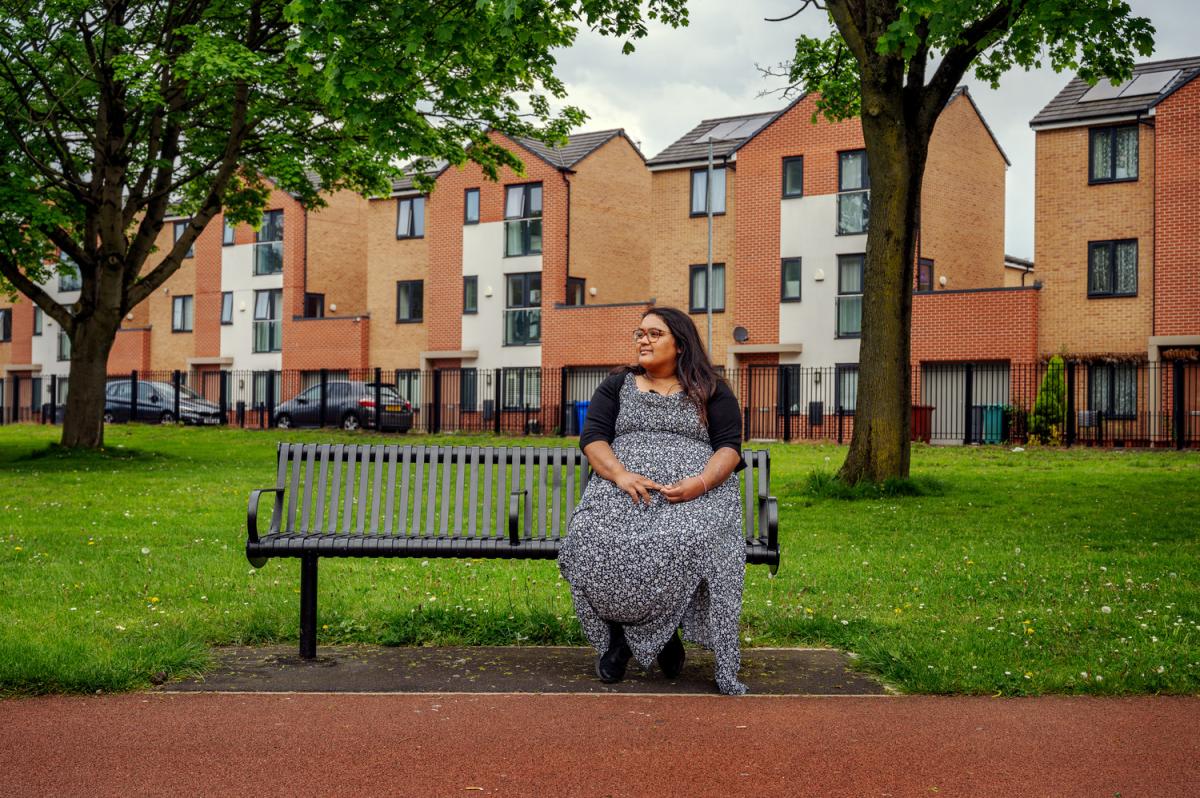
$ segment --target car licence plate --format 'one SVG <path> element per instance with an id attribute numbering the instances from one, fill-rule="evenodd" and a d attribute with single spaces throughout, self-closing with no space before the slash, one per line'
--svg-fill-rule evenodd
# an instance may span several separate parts
<path id="1" fill-rule="evenodd" d="M 386 413 L 387 412 L 402 412 L 403 407 L 399 405 L 385 405 L 384 409 Z"/>

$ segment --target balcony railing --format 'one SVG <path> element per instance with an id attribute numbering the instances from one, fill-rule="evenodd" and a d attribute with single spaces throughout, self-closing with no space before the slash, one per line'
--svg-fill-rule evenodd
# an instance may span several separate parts
<path id="1" fill-rule="evenodd" d="M 257 242 L 253 244 L 254 250 L 254 276 L 282 273 L 283 267 L 283 241 L 266 241 L 264 242 Z"/>
<path id="2" fill-rule="evenodd" d="M 505 309 L 504 338 L 504 346 L 514 346 L 540 344 L 540 308 Z"/>

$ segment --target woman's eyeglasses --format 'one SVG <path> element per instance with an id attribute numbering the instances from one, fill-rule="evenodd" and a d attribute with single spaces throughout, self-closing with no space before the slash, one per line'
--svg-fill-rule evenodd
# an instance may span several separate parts
<path id="1" fill-rule="evenodd" d="M 664 336 L 668 334 L 667 331 L 659 329 L 651 329 L 645 330 L 638 328 L 633 331 L 633 340 L 636 342 L 646 337 L 652 343 L 656 343 Z"/>

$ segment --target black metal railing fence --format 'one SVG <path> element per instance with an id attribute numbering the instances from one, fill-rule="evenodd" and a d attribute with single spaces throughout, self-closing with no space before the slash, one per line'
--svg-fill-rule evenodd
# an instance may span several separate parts
<path id="1" fill-rule="evenodd" d="M 110 416 L 116 421 L 208 423 L 250 428 L 286 427 L 332 427 L 519 435 L 578 435 L 594 390 L 613 369 L 603 366 L 544 369 L 538 367 L 410 369 L 229 370 L 145 371 L 109 376 Z M 1033 438 L 1067 445 L 1200 447 L 1200 362 L 1174 361 L 1157 363 L 1068 362 L 1060 368 L 1045 363 L 1015 364 L 1006 362 L 926 363 L 912 367 L 912 439 L 937 444 L 1024 444 Z M 857 365 L 824 368 L 781 365 L 754 365 L 722 372 L 740 401 L 746 439 L 846 441 L 852 436 L 857 396 Z M 11 374 L 0 380 L 0 422 L 62 422 L 69 382 L 67 377 Z"/>

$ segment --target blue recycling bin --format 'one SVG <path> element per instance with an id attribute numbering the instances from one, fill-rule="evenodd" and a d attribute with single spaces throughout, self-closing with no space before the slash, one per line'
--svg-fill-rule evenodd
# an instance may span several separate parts
<path id="1" fill-rule="evenodd" d="M 581 434 L 584 426 L 587 412 L 590 402 L 588 401 L 580 401 L 575 403 L 575 417 L 576 425 L 575 430 L 576 434 Z"/>

